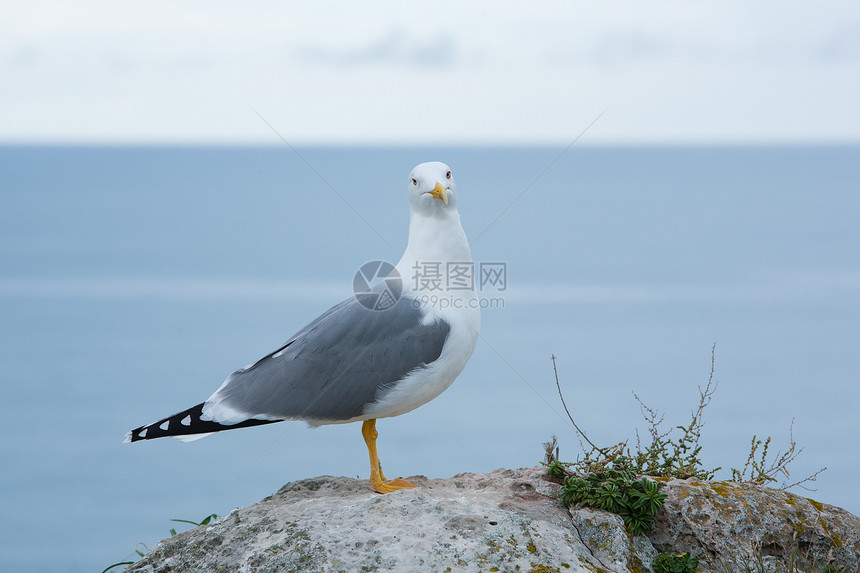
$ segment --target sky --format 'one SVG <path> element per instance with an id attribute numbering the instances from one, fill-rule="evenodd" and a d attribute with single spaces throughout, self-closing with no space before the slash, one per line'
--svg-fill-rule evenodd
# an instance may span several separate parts
<path id="1" fill-rule="evenodd" d="M 794 1 L 707 0 L 694 3 L 668 0 L 587 2 L 351 2 L 201 1 L 110 2 L 99 0 L 4 0 L 0 21 L 0 143 L 148 143 L 277 144 L 280 136 L 292 144 L 567 144 L 585 130 L 584 141 L 596 144 L 858 142 L 860 132 L 860 4 L 853 0 Z"/>

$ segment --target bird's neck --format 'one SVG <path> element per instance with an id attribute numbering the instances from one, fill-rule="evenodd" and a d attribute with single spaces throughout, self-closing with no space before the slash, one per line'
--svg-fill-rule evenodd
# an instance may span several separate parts
<path id="1" fill-rule="evenodd" d="M 442 273 L 443 284 L 449 271 L 458 264 L 472 265 L 472 256 L 466 236 L 460 222 L 459 213 L 449 212 L 428 217 L 410 216 L 410 223 L 408 244 L 403 256 L 396 266 L 405 284 L 411 283 L 410 278 L 422 273 L 429 274 L 438 271 Z"/>

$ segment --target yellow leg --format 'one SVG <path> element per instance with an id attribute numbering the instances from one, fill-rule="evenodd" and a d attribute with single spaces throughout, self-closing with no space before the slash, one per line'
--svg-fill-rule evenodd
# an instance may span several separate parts
<path id="1" fill-rule="evenodd" d="M 380 462 L 377 454 L 376 441 L 378 434 L 375 427 L 376 419 L 363 421 L 362 430 L 362 434 L 366 443 L 369 452 L 371 469 L 370 482 L 371 488 L 378 493 L 387 493 L 401 489 L 410 488 L 416 487 L 409 482 L 400 478 L 392 480 L 387 480 L 382 471 Z"/>

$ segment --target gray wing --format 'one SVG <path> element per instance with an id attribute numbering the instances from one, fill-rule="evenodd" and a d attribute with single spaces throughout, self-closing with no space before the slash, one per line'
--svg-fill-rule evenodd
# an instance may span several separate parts
<path id="1" fill-rule="evenodd" d="M 442 319 L 422 326 L 423 311 L 412 306 L 412 300 L 405 296 L 387 310 L 370 310 L 351 297 L 329 310 L 301 330 L 280 348 L 248 367 L 234 372 L 207 402 L 215 411 L 220 403 L 251 418 L 324 420 L 329 421 L 349 420 L 361 415 L 365 407 L 376 400 L 380 392 L 394 384 L 409 373 L 438 359 L 450 330 L 450 325 Z"/>

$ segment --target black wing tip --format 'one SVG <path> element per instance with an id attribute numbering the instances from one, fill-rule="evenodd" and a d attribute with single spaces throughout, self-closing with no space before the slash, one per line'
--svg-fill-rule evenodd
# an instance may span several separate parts
<path id="1" fill-rule="evenodd" d="M 221 431 L 277 422 L 282 420 L 271 420 L 249 419 L 239 423 L 230 425 L 225 425 L 209 420 L 201 420 L 204 403 L 201 403 L 188 409 L 153 423 L 132 430 L 125 435 L 124 443 L 133 443 L 139 441 L 165 437 L 171 437 L 198 434 L 206 434 Z"/>
<path id="2" fill-rule="evenodd" d="M 139 441 L 165 437 L 203 433 L 207 433 L 218 430 L 209 429 L 205 430 L 199 426 L 206 423 L 200 420 L 204 403 L 201 403 L 188 409 L 165 418 L 151 424 L 145 425 L 132 430 L 126 434 L 125 441 L 133 443 Z"/>

